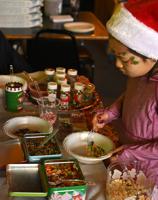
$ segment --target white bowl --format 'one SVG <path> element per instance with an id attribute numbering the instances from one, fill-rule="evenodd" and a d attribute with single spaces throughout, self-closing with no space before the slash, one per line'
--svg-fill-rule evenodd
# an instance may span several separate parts
<path id="1" fill-rule="evenodd" d="M 5 84 L 12 81 L 13 82 L 19 82 L 23 84 L 23 89 L 24 91 L 27 90 L 27 82 L 24 78 L 14 75 L 13 76 L 7 75 L 0 75 L 0 89 L 4 89 L 5 88 Z"/>
<path id="2" fill-rule="evenodd" d="M 108 158 L 112 155 L 109 154 L 107 154 L 115 148 L 115 146 L 112 140 L 105 136 L 98 133 L 93 133 L 92 139 L 93 139 L 95 145 L 99 146 L 105 150 L 106 154 L 102 156 L 98 157 L 88 157 L 86 151 L 87 144 L 87 139 L 89 132 L 90 131 L 85 131 L 83 132 L 79 132 L 73 133 L 69 135 L 64 139 L 63 144 L 65 150 L 72 156 L 82 163 L 91 164 L 95 164 L 102 161 L 103 160 Z"/>
<path id="3" fill-rule="evenodd" d="M 12 138 L 18 138 L 17 134 L 16 136 L 15 133 L 15 132 L 19 130 L 19 129 L 23 129 L 28 128 L 32 132 L 47 133 L 51 133 L 53 129 L 50 123 L 47 121 L 38 117 L 32 116 L 23 116 L 21 117 L 15 117 L 10 119 L 4 123 L 3 128 L 4 133 L 8 136 Z"/>

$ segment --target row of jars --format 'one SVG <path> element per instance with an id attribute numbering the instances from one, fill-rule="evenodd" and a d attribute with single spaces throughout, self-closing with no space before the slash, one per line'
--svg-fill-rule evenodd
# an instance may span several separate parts
<path id="1" fill-rule="evenodd" d="M 49 82 L 53 81 L 58 82 L 56 83 L 60 85 L 62 84 L 69 83 L 72 87 L 73 85 L 76 81 L 77 79 L 78 71 L 75 69 L 68 69 L 66 73 L 66 68 L 61 67 L 57 67 L 56 70 L 52 68 L 49 68 L 45 69 L 45 73 L 47 76 L 47 81 Z"/>
<path id="2" fill-rule="evenodd" d="M 49 98 L 54 99 L 58 98 L 57 97 L 57 95 L 60 99 L 60 103 L 62 107 L 68 107 L 71 101 L 74 105 L 79 105 L 82 103 L 83 99 L 83 93 L 85 86 L 83 83 L 79 82 L 77 82 L 77 77 L 78 73 L 76 69 L 68 69 L 66 74 L 66 69 L 61 67 L 59 67 L 55 70 L 51 68 L 45 70 L 46 76 L 47 74 L 48 90 L 48 94 Z"/>

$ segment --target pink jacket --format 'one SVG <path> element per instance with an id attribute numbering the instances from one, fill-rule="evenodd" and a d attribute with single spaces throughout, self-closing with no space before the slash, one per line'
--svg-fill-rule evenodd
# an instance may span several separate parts
<path id="1" fill-rule="evenodd" d="M 107 109 L 109 116 L 109 122 L 120 117 L 122 120 L 123 127 L 123 131 L 126 137 L 128 137 L 128 141 L 125 143 L 132 143 L 132 145 L 125 145 L 125 149 L 118 159 L 124 160 L 131 159 L 137 159 L 143 161 L 141 166 L 145 169 L 149 176 L 155 179 L 156 178 L 158 184 L 158 73 L 151 78 L 147 80 L 147 77 L 131 78 L 129 79 L 125 93 L 113 104 Z"/>

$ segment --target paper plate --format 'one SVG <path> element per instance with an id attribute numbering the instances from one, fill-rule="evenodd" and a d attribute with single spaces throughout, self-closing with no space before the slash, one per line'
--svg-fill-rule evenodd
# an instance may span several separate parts
<path id="1" fill-rule="evenodd" d="M 77 33 L 86 33 L 93 32 L 95 30 L 95 26 L 91 23 L 85 22 L 73 22 L 69 23 L 65 23 L 64 25 L 64 28 L 69 31 Z"/>

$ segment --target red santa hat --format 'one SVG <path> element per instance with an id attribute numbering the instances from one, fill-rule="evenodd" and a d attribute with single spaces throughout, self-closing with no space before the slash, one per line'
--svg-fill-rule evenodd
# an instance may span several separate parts
<path id="1" fill-rule="evenodd" d="M 107 23 L 107 28 L 110 34 L 125 45 L 135 51 L 143 55 L 157 60 L 158 58 L 158 0 L 127 0 L 129 1 L 122 6 L 117 6 L 112 16 L 108 22 Z"/>

